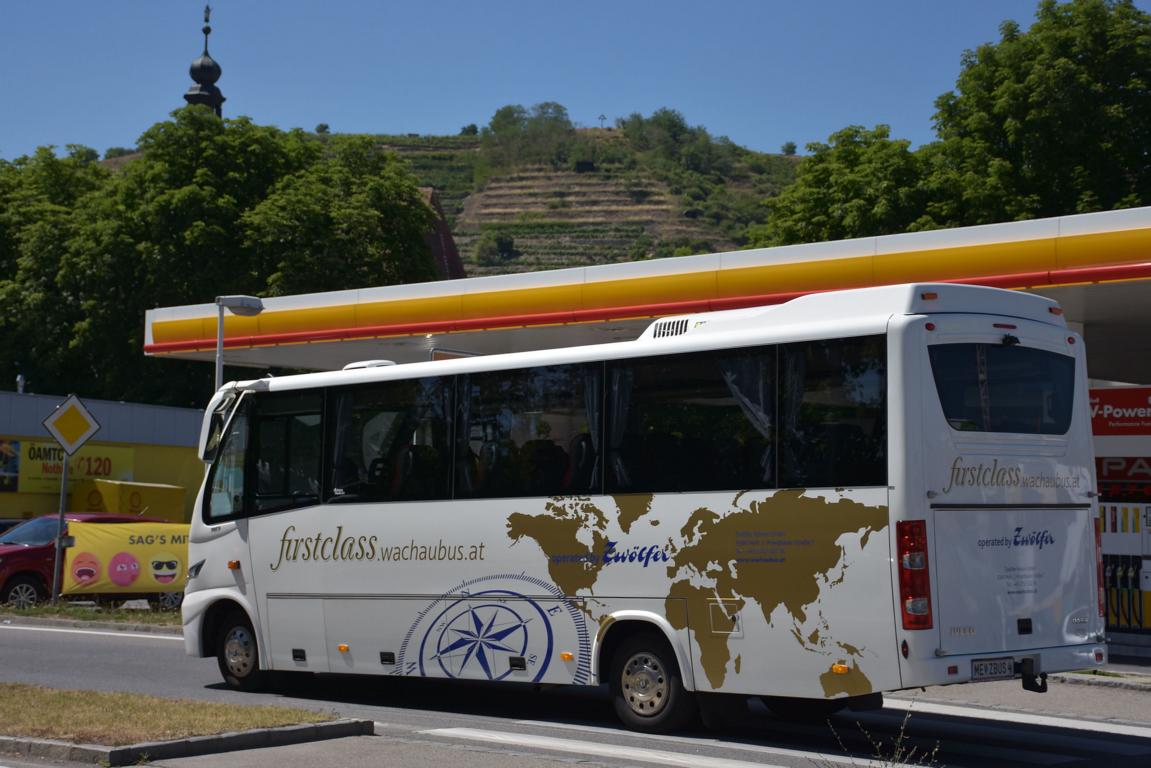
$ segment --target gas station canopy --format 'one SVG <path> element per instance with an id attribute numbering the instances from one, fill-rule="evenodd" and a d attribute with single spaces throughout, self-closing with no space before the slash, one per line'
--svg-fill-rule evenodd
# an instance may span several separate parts
<path id="1" fill-rule="evenodd" d="M 1127 382 L 1151 383 L 1151 207 L 1012 223 L 501 276 L 473 278 L 263 299 L 263 311 L 253 316 L 224 315 L 224 355 L 227 365 L 315 370 L 337 369 L 357 360 L 384 359 L 399 363 L 426 360 L 438 353 L 486 354 L 627 340 L 637 337 L 654 317 L 779 303 L 805 293 L 916 281 L 949 281 L 1032 291 L 1061 302 L 1068 322 L 1085 336 L 1091 378 Z M 146 313 L 146 355 L 213 361 L 217 342 L 217 305 L 211 303 L 152 309 Z"/>

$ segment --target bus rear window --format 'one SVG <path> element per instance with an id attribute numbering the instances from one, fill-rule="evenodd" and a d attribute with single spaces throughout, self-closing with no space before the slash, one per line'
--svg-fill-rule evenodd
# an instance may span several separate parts
<path id="1" fill-rule="evenodd" d="M 1066 434 L 1070 425 L 1074 387 L 1075 358 L 1053 352 L 1014 345 L 979 343 L 934 344 L 928 348 L 932 371 L 944 414 L 950 426 L 957 431 L 995 432 L 1033 434 Z"/>

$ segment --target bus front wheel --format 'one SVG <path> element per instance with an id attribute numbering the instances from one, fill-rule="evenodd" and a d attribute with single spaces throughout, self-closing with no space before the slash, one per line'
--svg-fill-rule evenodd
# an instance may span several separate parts
<path id="1" fill-rule="evenodd" d="M 250 621 L 243 612 L 237 610 L 228 614 L 221 623 L 216 647 L 219 668 L 226 683 L 233 688 L 245 691 L 254 691 L 262 689 L 266 683 L 267 673 L 260 669 L 258 642 Z"/>
<path id="2" fill-rule="evenodd" d="M 661 733 L 676 730 L 686 725 L 696 715 L 696 703 L 692 695 L 684 689 L 676 658 L 665 639 L 653 633 L 647 632 L 631 636 L 623 641 L 612 657 L 610 679 L 613 706 L 620 720 L 629 728 L 643 732 Z"/>

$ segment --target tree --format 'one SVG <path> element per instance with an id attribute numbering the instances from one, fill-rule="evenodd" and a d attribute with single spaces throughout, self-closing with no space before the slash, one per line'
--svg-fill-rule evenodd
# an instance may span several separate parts
<path id="1" fill-rule="evenodd" d="M 511 235 L 499 234 L 491 231 L 487 231 L 482 233 L 475 246 L 475 258 L 477 263 L 482 266 L 499 266 L 518 257 L 521 253 L 515 248 L 514 239 Z"/>
<path id="2" fill-rule="evenodd" d="M 562 164 L 566 161 L 568 146 L 574 138 L 574 129 L 565 107 L 555 102 L 543 102 L 532 107 L 530 112 L 520 105 L 507 105 L 496 111 L 488 125 L 482 132 L 482 146 L 495 165 L 508 166 L 526 162 Z"/>
<path id="3" fill-rule="evenodd" d="M 769 215 L 767 224 L 751 228 L 750 245 L 761 246 L 832 240 L 903 232 L 912 227 L 922 215 L 921 185 L 922 173 L 918 159 L 910 150 L 908 140 L 890 140 L 888 126 L 880 125 L 871 130 L 853 125 L 832 135 L 827 143 L 813 143 L 806 146 L 810 154 L 799 168 L 796 181 L 766 203 Z"/>
<path id="4" fill-rule="evenodd" d="M 101 190 L 80 200 L 74 210 L 75 226 L 57 280 L 61 290 L 78 304 L 78 317 L 70 326 L 71 345 L 79 351 L 69 366 L 69 374 L 84 382 L 88 391 L 103 397 L 184 404 L 201 403 L 208 374 L 197 367 L 198 376 L 170 361 L 159 361 L 142 356 L 144 311 L 151 307 L 207 302 L 224 293 L 262 293 L 267 288 L 251 251 L 245 246 L 241 214 L 265 198 L 278 179 L 316 161 L 323 148 L 299 131 L 285 133 L 273 127 L 256 126 L 249 119 L 221 120 L 207 108 L 193 106 L 174 111 L 172 120 L 153 125 L 138 140 L 141 156 L 110 177 Z"/>
<path id="5" fill-rule="evenodd" d="M 128 156 L 136 153 L 138 151 L 134 148 L 120 147 L 109 147 L 104 154 L 104 159 L 108 160 Z"/>
<path id="6" fill-rule="evenodd" d="M 794 156 L 797 151 L 797 144 L 793 141 L 786 141 L 781 147 L 781 153 L 786 156 Z"/>
<path id="7" fill-rule="evenodd" d="M 88 147 L 68 145 L 66 156 L 60 158 L 52 147 L 40 147 L 33 155 L 21 157 L 12 163 L 0 165 L 0 259 L 3 277 L 0 281 L 0 379 L 10 387 L 17 372 L 23 372 L 33 388 L 58 380 L 58 376 L 77 355 L 71 336 L 72 325 L 83 318 L 76 296 L 62 289 L 57 280 L 77 225 L 72 211 L 79 201 L 100 191 L 110 174 L 97 162 L 98 154 Z"/>
<path id="8" fill-rule="evenodd" d="M 574 136 L 574 129 L 565 107 L 555 102 L 544 102 L 533 106 L 524 126 L 525 152 L 528 159 L 535 162 L 551 162 L 558 165 L 566 161 L 569 140 Z"/>
<path id="9" fill-rule="evenodd" d="M 1010 20 L 1000 27 L 1000 41 L 965 53 L 955 91 L 944 94 L 936 101 L 935 127 L 942 146 L 931 149 L 932 185 L 939 199 L 930 214 L 937 223 L 970 224 L 1048 216 L 1134 206 L 1151 201 L 1151 17 L 1128 0 L 1075 0 L 1062 4 L 1045 0 L 1039 4 L 1035 22 L 1026 33 Z"/>
<path id="10" fill-rule="evenodd" d="M 495 112 L 488 125 L 481 130 L 482 147 L 495 166 L 513 165 L 519 162 L 522 142 L 527 120 L 527 111 L 520 105 L 506 105 Z"/>
<path id="11" fill-rule="evenodd" d="M 757 245 L 811 241 L 1046 217 L 1151 204 L 1151 15 L 1137 9 L 1131 0 L 1041 0 L 1033 26 L 1026 33 L 1010 20 L 1000 26 L 1000 41 L 964 53 L 956 89 L 936 99 L 935 127 L 939 140 L 910 153 L 905 142 L 891 142 L 884 127 L 871 135 L 854 126 L 832 136 L 830 145 L 808 145 L 817 155 L 803 160 L 795 185 L 766 203 L 771 220 L 753 231 L 750 242 Z"/>
<path id="12" fill-rule="evenodd" d="M 182 405 L 202 405 L 211 385 L 211 366 L 143 357 L 143 313 L 150 307 L 211 302 L 216 295 L 235 293 L 266 295 L 391 283 L 435 276 L 424 241 L 433 217 L 405 166 L 364 139 L 318 141 L 302 132 L 254 125 L 249 119 L 220 120 L 207 108 L 192 106 L 174 112 L 173 119 L 153 126 L 139 139 L 140 156 L 114 174 L 100 164 L 93 150 L 70 146 L 66 158 L 45 147 L 32 156 L 0 165 L 0 379 L 11 383 L 18 363 L 39 391 L 81 386 L 88 396 Z"/>
<path id="13" fill-rule="evenodd" d="M 681 147 L 696 132 L 703 129 L 692 129 L 687 123 L 683 115 L 678 111 L 662 107 L 647 118 L 638 113 L 633 113 L 626 118 L 617 120 L 617 126 L 634 149 L 641 152 L 652 151 L 660 158 L 671 160 L 678 159 Z"/>
<path id="14" fill-rule="evenodd" d="M 464 126 L 460 129 L 459 135 L 464 136 L 477 136 L 479 132 L 478 126 L 474 123 L 471 123 Z"/>
<path id="15" fill-rule="evenodd" d="M 318 123 L 315 128 L 315 133 L 321 135 L 328 135 L 330 132 L 330 128 L 329 124 L 325 123 Z"/>
<path id="16" fill-rule="evenodd" d="M 241 216 L 247 245 L 255 250 L 258 274 L 266 276 L 265 296 L 431 280 L 436 277 L 425 238 L 434 223 L 434 215 L 405 166 L 395 156 L 379 152 L 367 137 L 342 137 L 334 144 L 335 154 L 279 181 L 268 197 Z"/>

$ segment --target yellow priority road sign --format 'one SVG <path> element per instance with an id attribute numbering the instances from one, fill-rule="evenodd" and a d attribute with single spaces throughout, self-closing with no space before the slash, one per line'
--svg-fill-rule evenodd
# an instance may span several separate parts
<path id="1" fill-rule="evenodd" d="M 100 425 L 90 413 L 79 398 L 73 394 L 57 407 L 54 411 L 43 423 L 48 432 L 54 437 L 69 456 L 76 452 L 80 447 L 100 429 Z"/>

